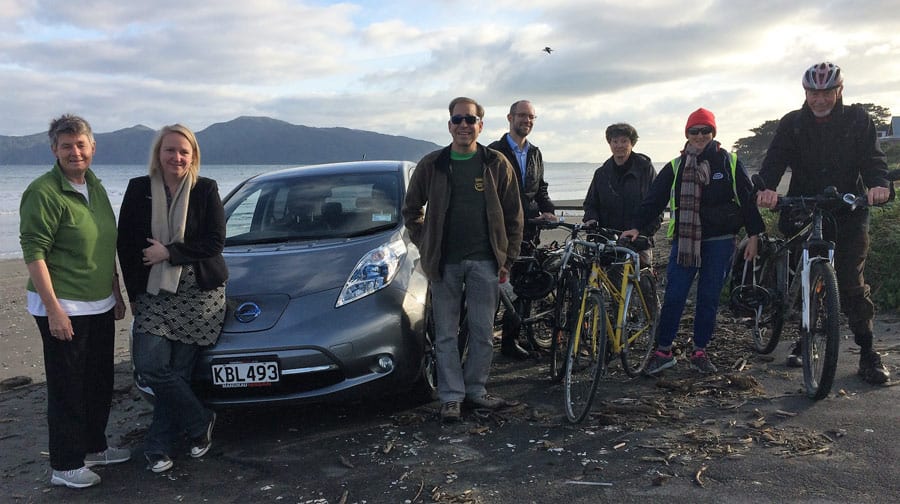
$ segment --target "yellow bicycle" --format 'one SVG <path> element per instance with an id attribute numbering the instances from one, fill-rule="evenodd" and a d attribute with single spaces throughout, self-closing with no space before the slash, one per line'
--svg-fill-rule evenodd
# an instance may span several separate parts
<path id="1" fill-rule="evenodd" d="M 588 240 L 576 240 L 577 249 L 585 256 L 581 263 L 589 272 L 579 301 L 578 316 L 573 335 L 569 339 L 565 369 L 565 406 L 567 418 L 574 423 L 582 421 L 589 411 L 600 380 L 607 373 L 609 361 L 619 355 L 627 376 L 638 376 L 644 368 L 654 347 L 659 303 L 653 278 L 649 268 L 641 269 L 638 251 L 649 249 L 649 241 L 645 236 L 623 245 L 617 243 L 618 231 L 601 230 L 599 234 L 590 236 Z"/>

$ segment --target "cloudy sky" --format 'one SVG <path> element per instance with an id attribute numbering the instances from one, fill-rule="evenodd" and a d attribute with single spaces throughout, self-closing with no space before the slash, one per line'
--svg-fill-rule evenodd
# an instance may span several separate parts
<path id="1" fill-rule="evenodd" d="M 684 121 L 700 105 L 717 113 L 719 140 L 728 147 L 766 120 L 776 119 L 802 103 L 801 73 L 813 62 L 831 59 L 845 71 L 845 101 L 880 104 L 900 116 L 900 0 L 844 1 L 699 0 L 695 1 L 502 0 L 493 2 L 354 0 L 339 3 L 320 0 L 156 0 L 148 3 L 117 0 L 0 0 L 0 111 L 0 135 L 18 136 L 43 132 L 51 118 L 65 111 L 84 115 L 100 133 L 142 124 L 153 128 L 179 121 L 197 130 L 244 115 L 268 116 L 295 124 L 322 127 L 339 126 L 449 143 L 446 104 L 455 96 L 468 95 L 482 102 L 487 110 L 483 144 L 500 136 L 508 127 L 505 116 L 511 102 L 524 97 L 534 102 L 539 116 L 531 140 L 542 148 L 545 160 L 600 162 L 610 154 L 602 132 L 612 122 L 627 121 L 637 128 L 641 137 L 636 149 L 661 162 L 671 158 L 682 148 Z"/>

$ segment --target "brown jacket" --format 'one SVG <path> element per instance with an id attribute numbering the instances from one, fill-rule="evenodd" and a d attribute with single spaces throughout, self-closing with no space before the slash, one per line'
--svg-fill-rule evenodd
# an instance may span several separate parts
<path id="1" fill-rule="evenodd" d="M 411 239 L 420 251 L 422 268 L 428 280 L 440 280 L 444 249 L 452 244 L 443 244 L 445 224 L 450 197 L 450 146 L 424 156 L 417 165 L 411 177 L 402 212 Z M 512 167 L 506 158 L 498 152 L 478 144 L 477 149 L 484 166 L 485 194 L 491 243 L 498 265 L 510 266 L 518 254 L 522 239 L 523 219 L 517 180 Z M 428 204 L 427 215 L 424 207 Z"/>

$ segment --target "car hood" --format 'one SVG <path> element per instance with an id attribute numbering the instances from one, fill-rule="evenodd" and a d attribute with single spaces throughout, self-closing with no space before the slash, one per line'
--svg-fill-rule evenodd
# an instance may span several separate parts
<path id="1" fill-rule="evenodd" d="M 245 297 L 249 295 L 272 295 L 281 294 L 293 298 L 326 290 L 342 288 L 352 271 L 364 254 L 396 237 L 396 233 L 372 237 L 310 242 L 293 242 L 289 243 L 227 247 L 223 253 L 229 270 L 229 277 L 226 290 L 227 297 Z"/>

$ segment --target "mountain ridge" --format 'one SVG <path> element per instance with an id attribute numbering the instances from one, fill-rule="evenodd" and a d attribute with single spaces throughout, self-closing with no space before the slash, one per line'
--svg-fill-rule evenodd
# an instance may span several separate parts
<path id="1" fill-rule="evenodd" d="M 323 128 L 292 124 L 285 121 L 264 116 L 241 116 L 229 121 L 216 123 L 195 132 L 200 146 L 202 164 L 308 164 L 373 159 L 419 160 L 425 154 L 442 147 L 434 143 L 411 138 L 343 127 Z M 97 164 L 147 164 L 149 157 L 149 151 L 157 130 L 138 124 L 130 127 L 104 133 L 94 133 L 97 149 L 93 162 Z M 46 132 L 23 136 L 0 136 L 0 165 L 27 165 L 52 163 L 54 160 Z"/>

